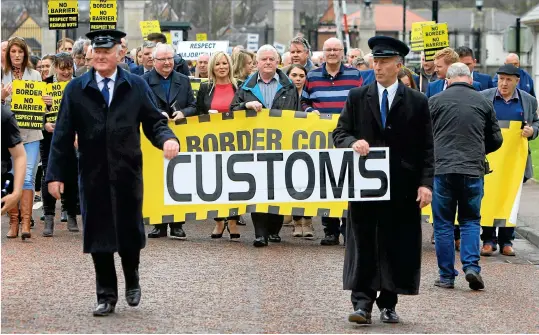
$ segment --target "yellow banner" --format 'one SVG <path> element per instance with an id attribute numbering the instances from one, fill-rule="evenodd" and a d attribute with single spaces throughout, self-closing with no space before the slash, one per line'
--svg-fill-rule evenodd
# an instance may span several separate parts
<path id="1" fill-rule="evenodd" d="M 318 116 L 313 113 L 273 110 L 264 110 L 259 113 L 252 111 L 203 115 L 180 120 L 179 124 L 170 123 L 171 128 L 179 139 L 181 152 L 210 151 L 244 151 L 271 150 L 316 149 L 333 148 L 331 133 L 335 129 L 339 115 L 327 115 Z M 510 221 L 511 211 L 515 204 L 519 187 L 522 181 L 527 152 L 526 144 L 520 136 L 520 122 L 513 122 L 510 128 L 503 128 L 504 144 L 496 153 L 489 155 L 489 160 L 494 172 L 486 177 L 485 195 L 482 205 L 483 225 L 493 225 L 494 220 L 503 220 Z M 143 212 L 146 223 L 154 224 L 163 222 L 163 216 L 173 216 L 173 221 L 199 220 L 208 218 L 210 213 L 222 217 L 247 213 L 249 204 L 240 204 L 200 205 L 164 205 L 165 189 L 164 160 L 162 151 L 155 148 L 144 136 L 141 141 L 143 156 L 144 199 Z M 256 212 L 266 212 L 270 210 L 282 214 L 293 214 L 292 209 L 302 208 L 302 214 L 295 215 L 341 217 L 346 214 L 347 202 L 292 202 L 289 203 L 256 204 Z M 430 215 L 430 207 L 423 211 L 424 216 Z"/>
<path id="2" fill-rule="evenodd" d="M 19 80 L 14 80 L 12 86 L 12 92 L 11 109 L 14 113 L 19 127 L 23 129 L 43 129 L 44 114 L 46 109 L 46 106 L 42 98 L 46 88 L 46 82 Z"/>
<path id="3" fill-rule="evenodd" d="M 116 29 L 117 21 L 117 4 L 116 0 L 90 0 L 90 30 L 112 29 Z"/>
<path id="4" fill-rule="evenodd" d="M 491 169 L 493 172 L 485 176 L 484 196 L 482 201 L 481 214 L 481 226 L 504 226 L 512 227 L 516 226 L 520 200 L 520 195 L 524 174 L 528 152 L 528 141 L 521 136 L 521 122 L 510 121 L 499 121 L 502 128 L 503 144 L 501 148 L 487 156 Z M 433 222 L 432 209 L 428 206 L 422 210 L 423 218 Z"/>
<path id="5" fill-rule="evenodd" d="M 159 21 L 155 20 L 151 21 L 140 21 L 140 26 L 142 37 L 146 40 L 148 35 L 152 33 L 161 33 L 161 30 Z"/>
<path id="6" fill-rule="evenodd" d="M 437 24 L 431 25 L 426 25 L 422 26 L 423 36 L 423 45 L 425 53 L 425 60 L 429 61 L 433 60 L 434 55 L 437 51 L 449 46 L 449 42 L 448 29 L 447 23 L 441 23 Z"/>
<path id="7" fill-rule="evenodd" d="M 46 89 L 46 94 L 52 97 L 53 101 L 51 108 L 45 115 L 46 122 L 52 123 L 56 123 L 57 116 L 62 98 L 64 90 L 68 82 L 59 82 L 55 83 L 51 83 L 47 84 Z"/>
<path id="8" fill-rule="evenodd" d="M 422 27 L 426 25 L 432 25 L 437 23 L 434 21 L 425 21 L 423 22 L 416 22 L 412 23 L 411 40 L 410 39 L 411 49 L 413 51 L 422 51 L 424 47 L 423 46 L 423 32 Z"/>
<path id="9" fill-rule="evenodd" d="M 50 30 L 78 28 L 78 0 L 48 0 L 48 10 L 49 28 Z"/>

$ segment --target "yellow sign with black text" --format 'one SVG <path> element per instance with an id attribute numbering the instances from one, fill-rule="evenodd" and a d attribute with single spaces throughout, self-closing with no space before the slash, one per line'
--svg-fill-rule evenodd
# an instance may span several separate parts
<path id="1" fill-rule="evenodd" d="M 78 28 L 78 0 L 48 0 L 48 14 L 49 30 L 69 29 Z"/>
<path id="2" fill-rule="evenodd" d="M 18 124 L 21 129 L 43 129 L 43 124 L 46 107 L 42 97 L 44 95 L 46 88 L 46 83 L 44 82 L 23 80 L 14 80 L 12 86 L 12 91 L 11 110 L 15 115 Z"/>
<path id="3" fill-rule="evenodd" d="M 265 110 L 261 112 L 243 111 L 197 116 L 177 121 L 179 124 L 170 123 L 171 128 L 179 139 L 181 152 L 201 152 L 230 151 L 247 152 L 273 150 L 331 149 L 333 146 L 331 134 L 337 123 L 338 115 L 329 114 L 318 116 L 312 113 L 274 110 Z M 217 216 L 224 217 L 248 213 L 253 207 L 258 212 L 269 212 L 283 214 L 303 213 L 294 215 L 340 217 L 346 215 L 347 202 L 306 202 L 266 203 L 203 204 L 167 205 L 164 198 L 167 187 L 166 178 L 164 170 L 165 162 L 162 151 L 155 148 L 144 136 L 142 140 L 144 192 L 143 213 L 146 223 L 155 224 L 170 220 L 177 222 L 191 220 L 200 220 Z M 519 182 L 514 178 L 506 178 L 507 169 L 517 168 L 509 173 L 518 177 L 520 166 L 526 161 L 527 149 L 522 151 L 523 145 L 520 135 L 513 126 L 503 129 L 504 143 L 500 154 L 488 156 L 494 172 L 486 177 L 486 194 L 482 209 L 483 225 L 492 226 L 495 220 L 505 220 L 510 224 L 511 211 L 517 198 L 518 188 L 522 181 L 523 167 Z M 186 178 L 195 178 L 195 176 L 186 176 Z"/>
<path id="4" fill-rule="evenodd" d="M 56 83 L 51 83 L 47 84 L 46 89 L 46 94 L 52 97 L 53 101 L 50 110 L 46 113 L 45 118 L 45 122 L 50 123 L 56 123 L 56 121 L 60 105 L 63 95 L 64 90 L 68 83 L 69 82 L 58 82 Z"/>
<path id="5" fill-rule="evenodd" d="M 423 32 L 422 27 L 426 25 L 432 25 L 437 23 L 434 21 L 425 21 L 423 22 L 416 22 L 412 23 L 411 40 L 410 39 L 411 50 L 414 51 L 421 51 L 424 49 L 423 40 Z"/>
<path id="6" fill-rule="evenodd" d="M 140 21 L 140 26 L 142 37 L 146 40 L 148 35 L 152 33 L 161 33 L 161 30 L 159 21 L 155 20 L 151 21 Z"/>
<path id="7" fill-rule="evenodd" d="M 208 81 L 208 78 L 190 78 L 190 82 L 193 93 L 196 99 L 198 91 L 202 82 Z"/>
<path id="8" fill-rule="evenodd" d="M 444 48 L 449 47 L 449 39 L 448 28 L 447 23 L 438 23 L 440 24 L 426 25 L 422 26 L 423 36 L 423 44 L 425 56 L 425 61 L 432 61 L 436 52 Z"/>
<path id="9" fill-rule="evenodd" d="M 205 41 L 209 40 L 207 38 L 207 34 L 205 33 L 197 33 L 196 36 L 196 41 Z"/>
<path id="10" fill-rule="evenodd" d="M 117 4 L 116 0 L 90 0 L 90 31 L 96 30 L 107 29 L 116 29 L 118 19 L 117 16 Z"/>

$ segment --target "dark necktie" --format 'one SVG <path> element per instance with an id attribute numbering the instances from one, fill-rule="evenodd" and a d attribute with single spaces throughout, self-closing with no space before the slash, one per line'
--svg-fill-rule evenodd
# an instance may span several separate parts
<path id="1" fill-rule="evenodd" d="M 109 78 L 104 78 L 103 81 L 104 85 L 102 90 L 101 91 L 102 94 L 104 98 L 107 105 L 109 105 L 109 102 L 110 96 L 108 84 L 111 79 Z"/>
<path id="2" fill-rule="evenodd" d="M 388 93 L 387 89 L 384 89 L 382 98 L 381 111 L 381 119 L 383 128 L 385 128 L 386 120 L 388 113 L 389 110 Z"/>

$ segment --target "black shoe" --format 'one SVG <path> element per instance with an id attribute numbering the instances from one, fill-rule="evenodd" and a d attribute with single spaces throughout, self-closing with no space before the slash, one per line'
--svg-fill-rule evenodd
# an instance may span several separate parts
<path id="1" fill-rule="evenodd" d="M 35 227 L 35 222 L 32 216 L 31 218 L 31 223 L 30 227 L 33 228 Z"/>
<path id="2" fill-rule="evenodd" d="M 228 228 L 226 223 L 224 223 L 222 231 L 219 233 L 212 233 L 211 236 L 212 239 L 222 238 L 223 234 L 225 230 L 226 229 Z"/>
<path id="3" fill-rule="evenodd" d="M 394 308 L 384 308 L 380 310 L 380 320 L 384 323 L 398 323 L 400 322 L 399 317 L 396 312 Z"/>
<path id="4" fill-rule="evenodd" d="M 93 312 L 93 316 L 107 316 L 110 314 L 114 313 L 115 307 L 115 305 L 108 303 L 100 303 Z"/>
<path id="5" fill-rule="evenodd" d="M 42 236 L 47 237 L 51 237 L 53 236 L 54 226 L 54 215 L 47 215 L 45 216 L 44 225 L 44 229 L 42 235 Z"/>
<path id="6" fill-rule="evenodd" d="M 61 222 L 67 222 L 68 220 L 68 218 L 67 211 L 62 211 L 61 214 Z"/>
<path id="7" fill-rule="evenodd" d="M 171 238 L 179 238 L 181 239 L 186 238 L 186 234 L 182 228 L 181 226 L 179 227 L 177 227 L 171 228 L 170 235 Z"/>
<path id="8" fill-rule="evenodd" d="M 454 283 L 449 282 L 440 280 L 441 279 L 436 279 L 434 285 L 435 286 L 443 288 L 453 289 L 454 287 Z"/>
<path id="9" fill-rule="evenodd" d="M 256 237 L 253 243 L 253 246 L 258 247 L 263 247 L 268 246 L 268 239 L 264 237 Z"/>
<path id="10" fill-rule="evenodd" d="M 72 216 L 68 215 L 68 219 L 67 224 L 68 231 L 73 232 L 79 232 L 79 229 L 77 225 L 76 216 Z"/>
<path id="11" fill-rule="evenodd" d="M 167 230 L 166 225 L 154 225 L 154 227 L 151 232 L 148 233 L 148 238 L 155 238 L 166 237 L 167 235 Z"/>
<path id="12" fill-rule="evenodd" d="M 277 234 L 270 234 L 268 238 L 269 242 L 277 243 L 281 242 L 281 237 Z"/>
<path id="13" fill-rule="evenodd" d="M 34 203 L 39 202 L 43 201 L 42 200 L 41 196 L 36 194 L 34 197 Z"/>
<path id="14" fill-rule="evenodd" d="M 133 307 L 137 306 L 140 302 L 141 296 L 141 288 L 139 283 L 139 279 L 138 266 L 135 270 L 131 271 L 124 272 L 126 287 L 125 295 L 128 305 Z"/>
<path id="15" fill-rule="evenodd" d="M 469 288 L 473 290 L 481 290 L 485 288 L 484 283 L 480 274 L 475 271 L 470 269 L 465 271 L 465 278 L 468 282 L 469 284 Z"/>
<path id="16" fill-rule="evenodd" d="M 348 321 L 350 322 L 354 322 L 358 324 L 372 324 L 371 312 L 366 311 L 362 309 L 359 309 L 354 312 L 350 314 L 349 313 Z"/>
<path id="17" fill-rule="evenodd" d="M 245 226 L 246 224 L 243 220 L 242 216 L 240 216 L 237 222 L 237 225 Z"/>
<path id="18" fill-rule="evenodd" d="M 326 235 L 321 241 L 321 245 L 329 246 L 332 245 L 338 245 L 340 244 L 338 235 L 326 234 Z"/>

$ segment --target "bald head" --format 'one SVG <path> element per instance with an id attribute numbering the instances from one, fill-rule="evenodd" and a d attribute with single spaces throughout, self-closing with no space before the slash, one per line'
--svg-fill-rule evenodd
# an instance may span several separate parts
<path id="1" fill-rule="evenodd" d="M 507 55 L 505 62 L 505 64 L 511 64 L 518 68 L 519 66 L 520 68 L 520 62 L 519 57 L 518 55 L 514 53 L 511 53 Z"/>
<path id="2" fill-rule="evenodd" d="M 335 46 L 337 46 L 341 48 L 343 48 L 343 44 L 342 41 L 334 37 L 327 39 L 324 43 L 323 47 L 325 50 L 326 46 L 329 48 L 331 47 L 332 48 Z"/>
<path id="3" fill-rule="evenodd" d="M 342 41 L 333 37 L 326 40 L 323 45 L 324 59 L 325 57 L 326 64 L 334 68 L 340 66 L 344 56 L 344 49 Z"/>

